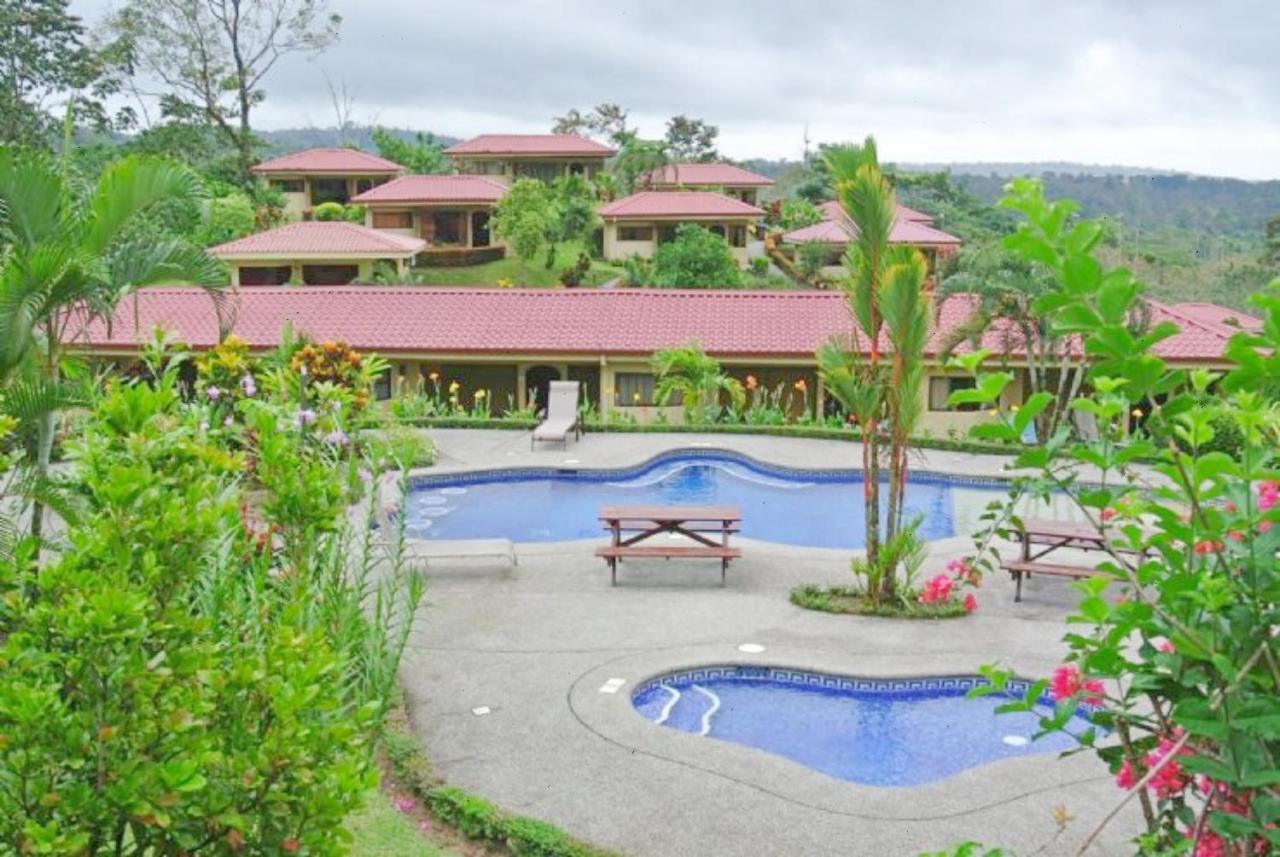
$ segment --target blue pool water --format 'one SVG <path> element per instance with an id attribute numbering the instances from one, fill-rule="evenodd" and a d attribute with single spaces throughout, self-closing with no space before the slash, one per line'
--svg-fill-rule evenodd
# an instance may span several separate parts
<path id="1" fill-rule="evenodd" d="M 737 506 L 743 512 L 742 535 L 755 539 L 813 547 L 856 548 L 864 545 L 863 484 L 860 474 L 849 471 L 801 471 L 769 467 L 745 458 L 722 452 L 682 452 L 664 456 L 636 469 L 612 471 L 536 471 L 501 474 L 480 474 L 464 479 L 432 479 L 416 484 L 406 500 L 406 526 L 409 537 L 439 539 L 508 538 L 519 543 L 600 538 L 599 509 L 609 504 L 712 504 Z M 944 538 L 973 529 L 970 525 L 990 501 L 1007 493 L 997 484 L 966 482 L 919 472 L 910 478 L 906 500 L 906 517 L 923 516 L 921 535 L 926 539 Z"/>
<path id="2" fill-rule="evenodd" d="M 912 786 L 939 780 L 998 759 L 1062 751 L 1077 745 L 1070 737 L 1056 733 L 1033 742 L 1038 717 L 1024 713 L 996 714 L 994 709 L 1009 699 L 995 695 L 967 700 L 966 691 L 986 680 L 976 677 L 872 680 L 766 667 L 726 666 L 696 669 L 653 679 L 638 687 L 632 702 L 642 716 L 663 726 L 765 750 L 842 780 L 873 786 Z M 1071 723 L 1071 733 L 1081 734 L 1089 724 L 1080 716 Z"/>

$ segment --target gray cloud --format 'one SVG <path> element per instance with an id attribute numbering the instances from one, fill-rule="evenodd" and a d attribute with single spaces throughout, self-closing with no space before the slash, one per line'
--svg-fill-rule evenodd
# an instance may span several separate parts
<path id="1" fill-rule="evenodd" d="M 722 149 L 733 156 L 797 156 L 806 123 L 814 140 L 855 138 L 874 131 L 887 157 L 897 160 L 974 160 L 1053 159 L 1136 164 L 1258 178 L 1280 177 L 1280 67 L 1274 60 L 1275 34 L 1280 31 L 1280 4 L 1270 0 L 1152 2 L 1096 0 L 1049 4 L 1036 2 L 768 2 L 591 0 L 423 3 L 418 0 L 330 0 L 345 19 L 341 42 L 314 62 L 295 58 L 281 64 L 267 82 L 268 98 L 258 114 L 262 127 L 333 123 L 320 69 L 357 91 L 356 119 L 419 127 L 460 136 L 489 131 L 545 130 L 552 115 L 610 100 L 628 106 L 646 134 L 658 134 L 666 117 L 679 112 L 703 117 L 721 127 Z M 72 8 L 93 20 L 106 5 L 105 0 L 73 0 Z"/>

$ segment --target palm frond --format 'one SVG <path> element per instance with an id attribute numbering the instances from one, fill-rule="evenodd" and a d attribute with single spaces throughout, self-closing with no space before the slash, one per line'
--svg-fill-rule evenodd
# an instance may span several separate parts
<path id="1" fill-rule="evenodd" d="M 117 161 L 105 169 L 88 201 L 85 216 L 84 244 L 91 253 L 104 254 L 135 219 L 159 203 L 175 200 L 198 200 L 207 196 L 204 184 L 196 173 L 185 166 L 166 160 L 141 156 L 130 156 Z"/>
<path id="2" fill-rule="evenodd" d="M 0 147 L 0 234 L 8 241 L 22 247 L 28 247 L 57 237 L 63 230 L 63 211 L 64 187 L 59 174 L 50 158 L 46 154 L 10 147 Z"/>

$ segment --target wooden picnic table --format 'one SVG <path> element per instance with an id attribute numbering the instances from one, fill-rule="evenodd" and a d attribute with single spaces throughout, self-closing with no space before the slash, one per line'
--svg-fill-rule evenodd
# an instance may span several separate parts
<path id="1" fill-rule="evenodd" d="M 1076 579 L 1092 577 L 1103 573 L 1097 569 L 1042 561 L 1043 557 L 1064 547 L 1085 551 L 1110 549 L 1118 552 L 1139 553 L 1144 552 L 1114 542 L 1107 533 L 1087 524 L 1043 519 L 1022 518 L 1019 534 L 1021 549 L 1021 559 L 1004 561 L 1001 566 L 1010 573 L 1016 585 L 1014 601 L 1021 601 L 1022 579 L 1037 574 Z M 1044 548 L 1037 553 L 1032 553 L 1032 545 Z"/>
<path id="2" fill-rule="evenodd" d="M 616 585 L 617 566 L 623 557 L 644 558 L 713 558 L 721 561 L 721 583 L 723 587 L 729 561 L 741 557 L 741 551 L 729 545 L 729 536 L 740 529 L 742 517 L 739 508 L 726 506 L 607 506 L 600 510 L 599 519 L 611 536 L 610 545 L 596 550 L 596 555 L 605 559 L 611 569 L 611 584 Z M 695 544 L 641 544 L 662 535 L 684 536 Z"/>

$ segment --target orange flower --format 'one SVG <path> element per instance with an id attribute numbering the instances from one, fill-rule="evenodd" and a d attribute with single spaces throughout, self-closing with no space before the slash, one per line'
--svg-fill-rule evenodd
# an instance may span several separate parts
<path id="1" fill-rule="evenodd" d="M 807 390 L 807 385 L 805 380 L 802 378 L 797 380 L 794 384 L 794 388 L 799 391 L 804 392 Z"/>
<path id="2" fill-rule="evenodd" d="M 745 386 L 747 390 L 755 390 L 758 384 L 756 377 L 754 375 L 748 374 L 745 379 Z"/>

